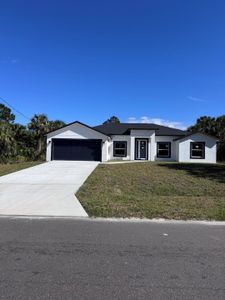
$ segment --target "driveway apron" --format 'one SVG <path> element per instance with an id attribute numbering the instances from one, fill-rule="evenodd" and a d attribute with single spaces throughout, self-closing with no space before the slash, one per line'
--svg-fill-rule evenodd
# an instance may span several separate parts
<path id="1" fill-rule="evenodd" d="M 37 166 L 26 169 L 0 177 L 0 215 L 37 216 L 66 216 L 70 217 L 74 216 L 79 217 L 87 217 L 88 215 L 74 194 L 97 166 L 99 162 L 73 161 L 50 161 Z"/>

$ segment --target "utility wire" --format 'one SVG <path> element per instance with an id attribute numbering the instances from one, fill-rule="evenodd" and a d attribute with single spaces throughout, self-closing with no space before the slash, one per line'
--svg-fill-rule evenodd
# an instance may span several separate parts
<path id="1" fill-rule="evenodd" d="M 6 104 L 13 110 L 18 113 L 26 119 L 30 121 L 32 119 L 30 118 L 17 109 L 13 106 L 7 101 L 1 97 L 0 96 L 0 100 L 1 100 Z"/>

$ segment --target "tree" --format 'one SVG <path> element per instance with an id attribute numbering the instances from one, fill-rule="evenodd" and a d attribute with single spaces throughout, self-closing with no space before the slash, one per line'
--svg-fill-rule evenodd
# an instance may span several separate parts
<path id="1" fill-rule="evenodd" d="M 33 133 L 27 129 L 27 127 L 20 124 L 11 124 L 14 135 L 15 140 L 17 145 L 16 146 L 16 150 L 17 159 L 21 159 L 31 160 L 35 158 L 36 145 L 36 141 Z"/>
<path id="2" fill-rule="evenodd" d="M 216 136 L 217 132 L 217 125 L 216 119 L 209 116 L 203 116 L 199 118 L 198 117 L 196 124 L 188 128 L 189 131 L 194 132 L 196 131 L 211 135 Z"/>
<path id="3" fill-rule="evenodd" d="M 64 122 L 60 120 L 56 120 L 54 121 L 49 121 L 49 131 L 53 131 L 62 127 L 65 126 L 65 122 Z"/>
<path id="4" fill-rule="evenodd" d="M 15 119 L 15 115 L 10 111 L 12 110 L 4 105 L 5 104 L 0 103 L 0 121 L 4 121 L 8 123 L 13 123 Z"/>
<path id="5" fill-rule="evenodd" d="M 11 111 L 11 109 L 4 105 L 0 103 L 0 161 L 5 162 L 9 162 L 10 160 L 25 159 L 31 160 L 36 159 L 40 159 L 45 154 L 46 144 L 46 134 L 50 131 L 55 130 L 64 126 L 65 124 L 62 120 L 57 120 L 49 121 L 47 116 L 44 114 L 35 114 L 32 118 L 29 124 L 26 126 L 16 123 L 14 123 L 15 119 L 15 115 Z"/>
<path id="6" fill-rule="evenodd" d="M 120 121 L 118 117 L 114 116 L 111 117 L 104 122 L 103 124 L 112 123 L 120 123 Z"/>
<path id="7" fill-rule="evenodd" d="M 225 141 L 225 115 L 223 115 L 219 117 L 216 120 L 216 126 L 218 137 L 220 140 Z"/>
<path id="8" fill-rule="evenodd" d="M 12 127 L 6 121 L 0 120 L 0 161 L 2 162 L 6 162 L 16 155 L 16 143 L 13 132 Z"/>
<path id="9" fill-rule="evenodd" d="M 49 130 L 49 121 L 47 115 L 43 114 L 35 114 L 32 118 L 30 123 L 28 124 L 28 128 L 34 136 L 34 137 L 36 140 L 36 157 L 40 157 L 40 156 L 42 153 L 43 147 L 44 149 L 45 136 Z"/>
<path id="10" fill-rule="evenodd" d="M 216 119 L 217 131 L 217 138 L 218 136 L 220 143 L 219 141 L 218 148 L 218 160 L 223 161 L 225 161 L 225 115 L 222 115 Z"/>
<path id="11" fill-rule="evenodd" d="M 62 120 L 49 121 L 47 115 L 43 114 L 35 114 L 32 118 L 30 123 L 28 124 L 28 128 L 36 142 L 36 149 L 35 154 L 36 158 L 40 158 L 40 156 L 45 154 L 44 153 L 46 148 L 45 140 L 46 142 L 46 134 L 50 131 L 55 130 L 65 125 L 65 124 Z"/>

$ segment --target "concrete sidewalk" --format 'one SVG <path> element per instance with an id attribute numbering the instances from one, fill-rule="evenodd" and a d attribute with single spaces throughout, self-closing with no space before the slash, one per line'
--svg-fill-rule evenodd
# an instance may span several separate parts
<path id="1" fill-rule="evenodd" d="M 98 164 L 98 162 L 70 161 L 52 161 L 43 164 L 0 177 L 0 215 L 11 215 L 44 216 L 73 216 L 86 217 L 87 214 L 74 194 L 84 182 Z"/>

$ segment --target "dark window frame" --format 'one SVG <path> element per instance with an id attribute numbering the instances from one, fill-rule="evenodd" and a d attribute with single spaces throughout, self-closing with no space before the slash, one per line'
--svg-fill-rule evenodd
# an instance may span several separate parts
<path id="1" fill-rule="evenodd" d="M 127 141 L 113 141 L 113 156 L 116 157 L 127 157 Z M 117 148 L 115 147 L 116 143 L 124 143 L 125 145 L 125 147 L 123 148 Z M 114 153 L 117 151 L 115 150 L 123 150 L 125 151 L 123 155 L 118 154 Z"/>
<path id="2" fill-rule="evenodd" d="M 157 142 L 157 158 L 171 158 L 171 142 Z M 158 152 L 159 148 L 159 144 L 168 144 L 169 145 L 168 150 L 168 152 L 169 150 L 168 155 L 160 155 Z"/>
<path id="3" fill-rule="evenodd" d="M 206 143 L 204 142 L 190 142 L 190 159 L 205 159 L 205 151 Z M 202 153 L 202 157 L 197 157 L 192 155 L 192 150 L 196 150 L 197 149 L 193 149 L 193 145 L 195 144 L 202 144 L 203 146 Z"/>

